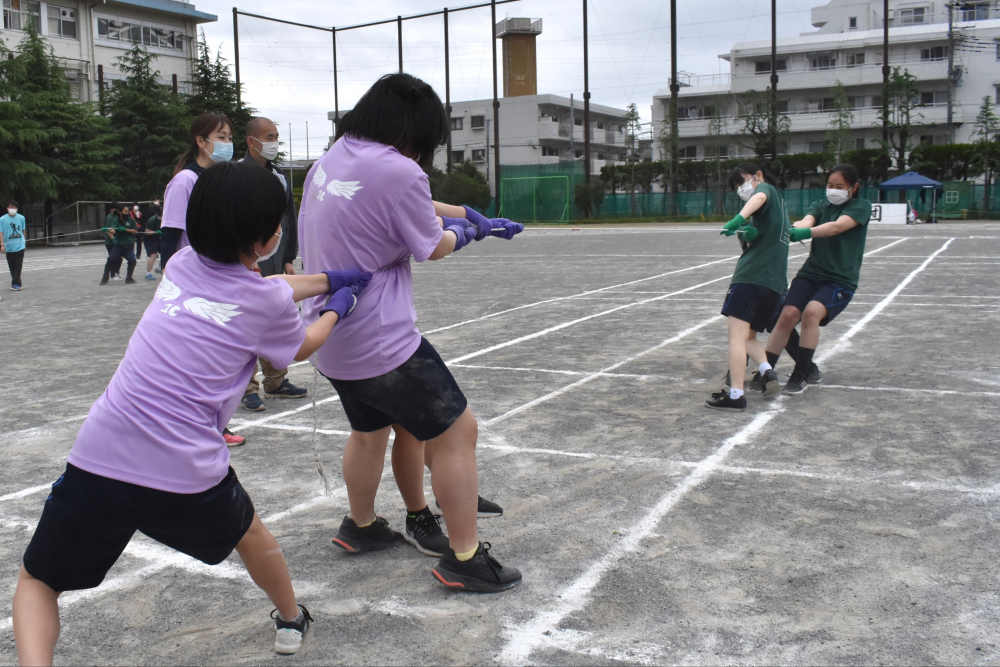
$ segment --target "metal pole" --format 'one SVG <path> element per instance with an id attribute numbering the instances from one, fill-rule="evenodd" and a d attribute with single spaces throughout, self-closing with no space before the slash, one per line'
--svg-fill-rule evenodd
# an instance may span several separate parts
<path id="1" fill-rule="evenodd" d="M 669 112 L 670 134 L 670 149 L 669 153 L 671 201 L 673 201 L 677 190 L 678 170 L 678 105 L 679 86 L 677 60 L 676 0 L 671 0 L 670 7 L 671 37 L 671 74 L 670 85 L 671 99 Z"/>
<path id="2" fill-rule="evenodd" d="M 241 107 L 241 90 L 240 67 L 239 42 L 238 23 L 238 9 L 233 6 L 233 23 L 234 45 L 234 61 L 235 79 L 237 99 L 237 107 Z"/>
<path id="3" fill-rule="evenodd" d="M 97 65 L 98 84 L 99 92 L 98 90 L 99 110 L 101 116 L 105 115 L 104 98 L 104 70 L 102 64 Z"/>
<path id="4" fill-rule="evenodd" d="M 175 72 L 172 76 L 172 94 L 177 95 L 178 93 L 178 77 Z"/>
<path id="5" fill-rule="evenodd" d="M 889 0 L 883 0 L 883 66 L 882 70 L 883 78 L 882 113 L 882 138 L 884 154 L 882 174 L 882 180 L 888 180 L 889 160 L 889 131 L 888 127 L 889 115 L 889 78 L 890 74 L 889 59 Z"/>
<path id="6" fill-rule="evenodd" d="M 947 92 L 947 136 L 949 144 L 953 143 L 954 139 L 953 134 L 953 94 L 954 70 L 954 42 L 953 17 L 954 3 L 950 2 L 946 4 L 948 11 L 948 64 L 947 75 L 948 79 Z"/>
<path id="7" fill-rule="evenodd" d="M 501 183 L 500 170 L 500 146 L 499 123 L 498 79 L 497 68 L 496 29 L 496 0 L 491 0 L 491 27 L 490 25 L 492 48 L 493 78 L 493 101 L 494 121 L 493 125 L 494 137 L 494 170 L 495 192 L 495 215 L 499 215 L 501 204 L 501 196 L 500 187 Z"/>
<path id="8" fill-rule="evenodd" d="M 449 20 L 448 7 L 443 9 L 444 43 L 445 81 L 446 102 L 445 107 L 450 124 L 452 109 L 450 98 L 450 72 L 449 49 Z M 447 136 L 446 159 L 446 172 L 450 174 L 452 170 L 452 136 L 451 136 L 450 128 Z M 487 165 L 489 157 L 487 148 Z"/>
<path id="9" fill-rule="evenodd" d="M 397 16 L 397 27 L 398 49 L 398 55 L 399 73 L 403 73 L 403 54 L 402 31 L 402 16 Z"/>
<path id="10" fill-rule="evenodd" d="M 588 19 L 587 0 L 583 0 L 583 39 L 584 71 L 584 144 L 585 178 L 585 183 L 590 184 L 591 177 L 590 146 L 590 103 L 589 80 Z M 575 131 L 575 128 L 571 128 L 571 132 Z"/>
<path id="11" fill-rule="evenodd" d="M 769 140 L 772 160 L 777 160 L 777 88 L 778 82 L 776 48 L 776 0 L 771 0 L 771 74 L 770 78 L 771 88 L 769 103 L 770 108 L 769 119 Z"/>
<path id="12" fill-rule="evenodd" d="M 575 103 L 573 94 L 571 92 L 570 97 L 570 103 L 569 126 L 570 130 L 569 135 L 569 140 L 570 156 L 571 160 L 575 160 L 575 148 L 574 133 L 575 123 Z"/>
<path id="13" fill-rule="evenodd" d="M 336 28 L 332 28 L 332 35 L 333 66 L 334 84 L 334 103 L 335 108 L 334 119 L 334 141 L 336 138 L 337 132 L 337 128 L 339 125 L 339 104 L 338 81 L 337 55 L 336 36 L 337 32 Z"/>

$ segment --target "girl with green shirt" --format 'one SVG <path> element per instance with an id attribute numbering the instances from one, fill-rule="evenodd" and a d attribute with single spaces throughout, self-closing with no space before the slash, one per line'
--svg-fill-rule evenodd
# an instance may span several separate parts
<path id="1" fill-rule="evenodd" d="M 768 362 L 775 366 L 783 348 L 788 349 L 795 362 L 795 368 L 783 390 L 783 394 L 792 395 L 803 393 L 809 384 L 818 384 L 823 379 L 812 359 L 819 340 L 819 328 L 825 326 L 845 309 L 856 291 L 865 248 L 867 228 L 872 212 L 872 203 L 859 197 L 859 177 L 856 168 L 850 165 L 841 164 L 833 167 L 828 177 L 827 198 L 813 203 L 805 217 L 794 225 L 790 237 L 793 242 L 812 238 L 809 257 L 792 282 L 784 299 L 778 319 L 767 345 Z M 801 338 L 794 328 L 801 322 Z"/>
<path id="2" fill-rule="evenodd" d="M 764 347 L 755 337 L 770 324 L 781 295 L 787 289 L 787 267 L 789 240 L 789 227 L 786 207 L 773 178 L 751 163 L 744 163 L 734 169 L 729 178 L 729 184 L 746 203 L 740 213 L 727 224 L 721 233 L 728 236 L 739 235 L 744 251 L 738 262 L 721 313 L 728 317 L 729 362 L 731 385 L 729 389 L 712 395 L 705 405 L 712 408 L 743 411 L 747 404 L 743 389 L 747 355 L 759 364 L 760 386 L 765 397 L 777 394 L 779 387 L 778 379 L 766 357 Z"/>

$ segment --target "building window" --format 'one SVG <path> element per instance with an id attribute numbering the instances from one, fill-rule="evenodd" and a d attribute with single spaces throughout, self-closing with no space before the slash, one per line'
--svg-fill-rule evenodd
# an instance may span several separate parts
<path id="1" fill-rule="evenodd" d="M 876 108 L 880 108 L 883 106 L 882 97 L 880 96 L 873 96 L 871 106 Z"/>
<path id="2" fill-rule="evenodd" d="M 997 86 L 995 90 L 995 104 L 1000 105 L 1000 86 Z"/>
<path id="3" fill-rule="evenodd" d="M 989 2 L 980 2 L 978 3 L 965 3 L 960 16 L 960 21 L 972 21 L 985 20 L 989 19 Z"/>
<path id="4" fill-rule="evenodd" d="M 483 129 L 485 126 L 485 117 L 482 115 L 473 115 L 471 118 L 470 128 L 475 129 Z"/>
<path id="5" fill-rule="evenodd" d="M 809 141 L 808 144 L 808 153 L 818 153 L 823 152 L 824 148 L 824 141 Z"/>
<path id="6" fill-rule="evenodd" d="M 559 149 L 551 147 L 544 146 L 546 147 L 542 147 L 542 155 L 546 157 L 555 157 L 559 156 Z"/>
<path id="7" fill-rule="evenodd" d="M 729 147 L 726 145 L 705 145 L 705 157 L 727 157 L 729 154 Z"/>
<path id="8" fill-rule="evenodd" d="M 854 67 L 861 66 L 865 64 L 865 53 L 858 53 L 854 54 L 846 54 L 846 67 Z"/>
<path id="9" fill-rule="evenodd" d="M 465 154 L 464 150 L 453 150 L 451 153 L 451 163 L 460 163 L 464 161 Z"/>
<path id="10" fill-rule="evenodd" d="M 823 70 L 828 69 L 832 69 L 836 67 L 836 57 L 832 55 L 828 56 L 813 57 L 810 62 L 812 69 L 819 69 Z"/>
<path id="11" fill-rule="evenodd" d="M 919 100 L 921 105 L 929 106 L 938 105 L 942 105 L 947 103 L 947 92 L 943 91 L 936 91 L 932 92 L 921 92 Z"/>
<path id="12" fill-rule="evenodd" d="M 140 44 L 164 49 L 184 51 L 186 37 L 183 32 L 150 26 L 104 18 L 98 18 L 98 27 L 97 36 L 102 39 L 110 41 Z"/>
<path id="13" fill-rule="evenodd" d="M 959 204 L 959 192 L 956 190 L 946 190 L 944 194 L 944 204 Z"/>
<path id="14" fill-rule="evenodd" d="M 581 118 L 574 118 L 574 125 L 577 126 L 583 126 L 583 119 Z"/>
<path id="15" fill-rule="evenodd" d="M 464 119 L 461 117 L 456 118 L 451 118 L 451 130 L 454 131 L 463 129 L 463 123 Z"/>
<path id="16" fill-rule="evenodd" d="M 49 4 L 47 7 L 48 29 L 48 35 L 75 39 L 77 35 L 76 10 L 57 6 Z"/>
<path id="17" fill-rule="evenodd" d="M 684 146 L 679 149 L 679 158 L 686 159 L 692 159 L 697 158 L 697 146 Z"/>
<path id="18" fill-rule="evenodd" d="M 849 30 L 853 30 L 857 29 L 857 17 L 849 17 Z"/>
<path id="19" fill-rule="evenodd" d="M 847 100 L 849 108 L 853 109 L 857 109 L 865 107 L 865 97 L 861 96 L 849 96 Z"/>
<path id="20" fill-rule="evenodd" d="M 921 144 L 934 145 L 934 137 L 931 135 L 921 135 L 919 143 Z"/>
<path id="21" fill-rule="evenodd" d="M 606 123 L 598 121 L 600 122 L 597 122 L 596 126 L 598 130 L 602 130 L 605 129 L 605 124 Z M 598 159 L 602 159 L 604 158 L 600 158 Z"/>
<path id="22" fill-rule="evenodd" d="M 600 160 L 606 160 L 606 157 L 604 153 L 599 153 L 601 152 L 597 153 L 597 159 Z"/>
<path id="23" fill-rule="evenodd" d="M 820 102 L 820 111 L 830 111 L 835 110 L 836 105 L 834 98 L 823 98 Z"/>
<path id="24" fill-rule="evenodd" d="M 921 61 L 936 61 L 945 60 L 947 53 L 947 48 L 944 46 L 938 46 L 922 49 L 921 48 L 920 54 Z"/>
<path id="25" fill-rule="evenodd" d="M 482 149 L 472 149 L 472 162 L 486 162 L 486 148 Z"/>
<path id="26" fill-rule="evenodd" d="M 789 109 L 789 100 L 777 100 L 777 109 L 779 113 L 787 113 Z"/>
<path id="27" fill-rule="evenodd" d="M 578 149 L 576 150 L 575 151 L 575 158 L 582 158 L 583 156 L 583 151 Z"/>
<path id="28" fill-rule="evenodd" d="M 764 73 L 771 73 L 771 61 L 769 60 L 757 61 L 755 64 L 755 70 L 757 74 Z M 783 71 L 788 69 L 788 60 L 784 58 L 776 59 L 776 71 Z"/>
<path id="29" fill-rule="evenodd" d="M 40 19 L 40 3 L 36 2 L 26 2 L 22 0 L 3 0 L 3 9 L 4 29 L 11 30 L 23 30 L 28 26 L 29 22 L 34 21 L 35 26 L 40 28 L 41 24 Z"/>
<path id="30" fill-rule="evenodd" d="M 864 150 L 865 148 L 865 139 L 863 138 L 857 138 L 855 141 L 855 150 Z"/>
<path id="31" fill-rule="evenodd" d="M 914 8 L 899 9 L 899 19 L 900 25 L 909 25 L 922 24 L 926 22 L 926 7 L 914 7 Z"/>
<path id="32" fill-rule="evenodd" d="M 715 117 L 717 113 L 716 111 L 716 107 L 712 105 L 706 105 L 703 109 L 702 116 L 706 118 L 710 118 Z"/>

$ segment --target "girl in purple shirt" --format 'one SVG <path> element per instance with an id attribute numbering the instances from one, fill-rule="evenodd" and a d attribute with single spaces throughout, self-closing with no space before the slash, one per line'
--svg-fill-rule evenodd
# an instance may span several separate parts
<path id="1" fill-rule="evenodd" d="M 37 527 L 25 553 L 13 602 L 14 630 L 20 664 L 51 665 L 59 630 L 58 596 L 61 592 L 98 587 L 137 531 L 210 565 L 224 561 L 235 548 L 253 579 L 275 604 L 275 649 L 280 653 L 296 653 L 311 620 L 307 609 L 298 604 L 280 548 L 260 519 L 231 466 L 222 430 L 236 410 L 258 355 L 286 364 L 311 356 L 326 340 L 336 324 L 350 313 L 370 275 L 353 270 L 266 279 L 251 270 L 258 259 L 271 255 L 280 241 L 280 222 L 286 203 L 285 191 L 270 172 L 251 164 L 227 163 L 207 168 L 194 186 L 185 218 L 191 245 L 174 254 L 154 298 L 136 328 L 123 359 L 107 389 L 91 409 L 70 452 L 65 472 L 53 485 Z M 312 296 L 321 301 L 316 321 L 305 328 L 294 303 Z M 146 382 L 145 370 L 154 365 L 165 370 L 155 385 Z"/>
<path id="2" fill-rule="evenodd" d="M 491 220 L 466 207 L 434 206 L 425 169 L 431 164 L 435 150 L 445 142 L 450 123 L 439 97 L 428 84 L 407 74 L 392 74 L 379 79 L 338 125 L 339 140 L 313 167 L 307 177 L 298 221 L 305 269 L 357 267 L 374 275 L 351 321 L 337 330 L 317 354 L 317 366 L 337 391 L 352 428 L 344 453 L 343 469 L 351 509 L 333 542 L 351 552 L 389 548 L 404 538 L 376 514 L 374 504 L 390 430 L 396 429 L 392 466 L 409 512 L 405 538 L 421 548 L 421 534 L 438 527 L 422 493 L 425 452 L 435 494 L 450 531 L 444 547 L 421 551 L 441 556 L 432 574 L 450 588 L 490 592 L 505 590 L 520 582 L 521 573 L 492 559 L 477 533 L 478 487 L 476 464 L 477 423 L 458 384 L 432 345 L 422 337 L 416 325 L 410 258 L 418 262 L 441 259 L 473 241 L 495 235 L 510 239 L 524 227 L 505 219 Z M 307 321 L 318 313 L 319 300 L 304 303 L 303 316 Z"/>

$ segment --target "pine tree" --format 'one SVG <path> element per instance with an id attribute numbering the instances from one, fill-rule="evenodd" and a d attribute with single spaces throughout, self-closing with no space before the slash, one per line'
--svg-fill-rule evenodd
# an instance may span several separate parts
<path id="1" fill-rule="evenodd" d="M 193 91 L 186 101 L 188 112 L 192 118 L 206 112 L 221 113 L 225 115 L 234 123 L 234 145 L 238 153 L 244 145 L 245 129 L 250 120 L 257 114 L 256 110 L 238 101 L 237 86 L 231 76 L 230 67 L 218 51 L 214 58 L 203 34 L 201 32 L 198 47 L 199 57 L 193 62 L 194 76 L 191 82 Z"/>
<path id="2" fill-rule="evenodd" d="M 153 55 L 139 44 L 117 59 L 119 69 L 127 78 L 105 95 L 106 112 L 116 133 L 116 142 L 121 150 L 120 163 L 123 169 L 119 184 L 126 199 L 150 198 L 162 192 L 173 175 L 175 163 L 185 151 L 191 120 L 182 98 L 172 93 L 157 81 L 159 72 L 152 69 Z"/>
<path id="3" fill-rule="evenodd" d="M 87 199 L 114 199 L 121 193 L 114 181 L 119 168 L 114 157 L 121 151 L 114 144 L 114 135 L 107 119 L 96 114 L 96 107 L 89 103 L 80 103 L 73 96 L 62 69 L 54 56 L 50 45 L 39 36 L 32 23 L 19 45 L 11 69 L 14 96 L 19 104 L 23 120 L 38 126 L 45 135 L 44 140 L 37 142 L 24 157 L 44 170 L 46 186 L 44 192 L 26 193 L 25 200 L 45 199 L 48 214 L 53 200 L 66 203 Z"/>

